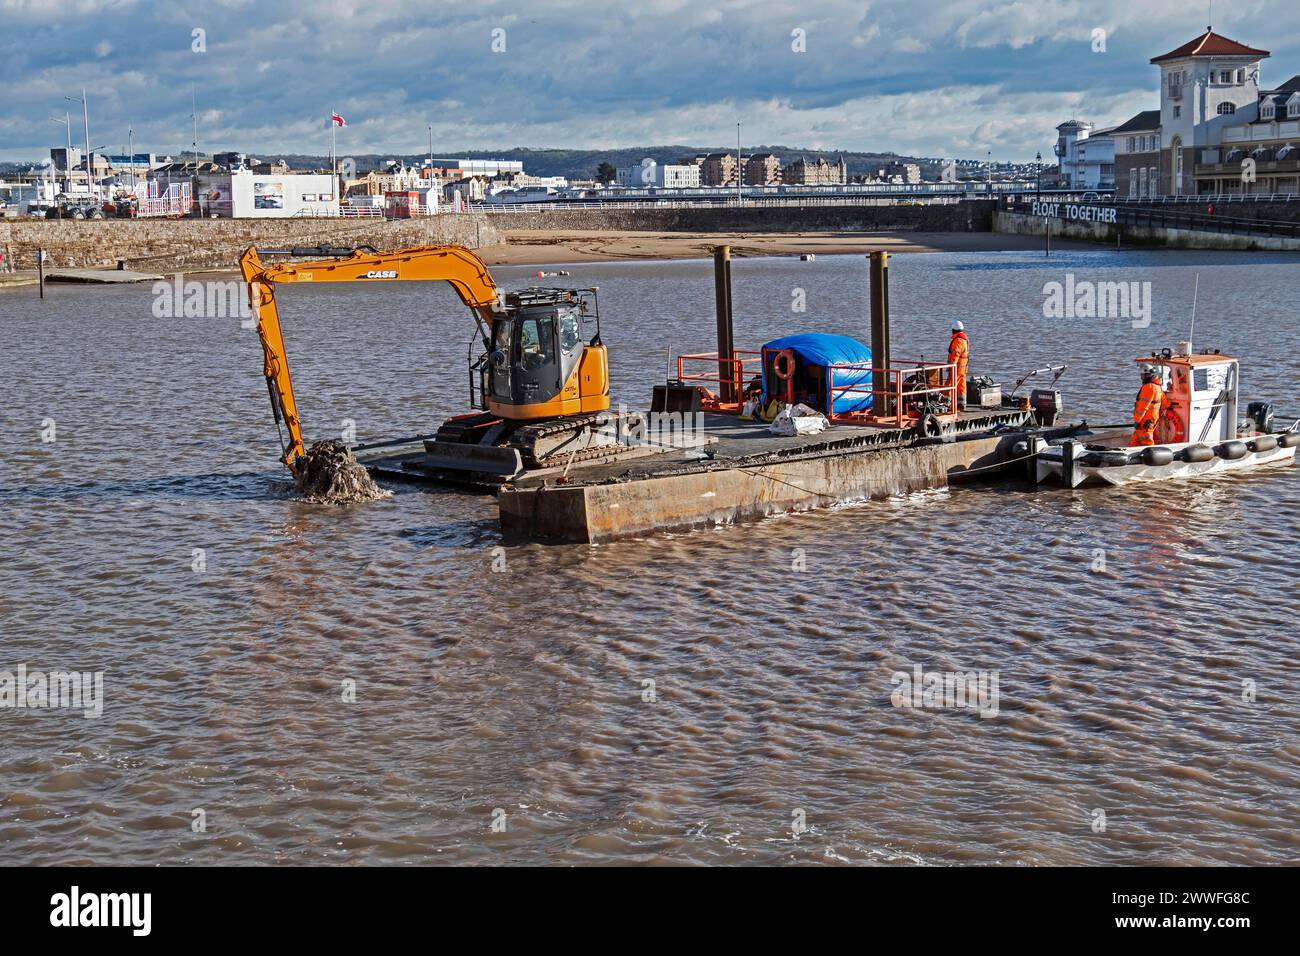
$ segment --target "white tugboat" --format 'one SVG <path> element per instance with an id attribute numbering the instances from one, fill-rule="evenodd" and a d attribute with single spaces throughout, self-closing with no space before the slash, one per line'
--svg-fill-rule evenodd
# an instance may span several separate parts
<path id="1" fill-rule="evenodd" d="M 1247 407 L 1244 419 L 1239 419 L 1238 399 L 1239 365 L 1236 358 L 1218 353 L 1194 353 L 1186 341 L 1175 350 L 1164 349 L 1161 354 L 1136 360 L 1154 373 L 1165 398 L 1163 413 L 1155 427 L 1154 444 L 1136 445 L 1135 429 L 1108 430 L 1050 443 L 1038 440 L 1037 482 L 1054 478 L 1071 488 L 1091 484 L 1118 485 L 1208 475 L 1294 461 L 1300 441 L 1300 420 L 1283 431 L 1275 431 L 1271 402 L 1253 402 Z"/>

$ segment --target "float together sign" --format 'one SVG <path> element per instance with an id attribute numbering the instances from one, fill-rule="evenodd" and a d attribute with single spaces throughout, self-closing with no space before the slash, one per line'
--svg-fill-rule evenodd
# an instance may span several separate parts
<path id="1" fill-rule="evenodd" d="M 1071 221 L 1117 223 L 1117 209 L 1113 207 L 1101 207 L 1083 204 L 1034 201 L 1031 207 L 1033 215 L 1049 218 L 1061 218 Z"/>

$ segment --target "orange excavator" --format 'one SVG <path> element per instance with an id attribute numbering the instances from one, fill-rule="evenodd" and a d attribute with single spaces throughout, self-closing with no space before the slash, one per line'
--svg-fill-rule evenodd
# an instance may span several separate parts
<path id="1" fill-rule="evenodd" d="M 612 453 L 626 432 L 607 410 L 610 406 L 607 349 L 601 341 L 596 289 L 531 288 L 511 293 L 500 289 L 477 254 L 456 244 L 378 252 L 371 248 L 299 247 L 269 250 L 248 249 L 240 259 L 264 355 L 264 371 L 277 428 L 284 424 L 282 461 L 295 475 L 306 452 L 278 308 L 276 286 L 290 282 L 347 282 L 382 283 L 415 280 L 447 281 L 474 316 L 478 331 L 469 349 L 470 403 L 478 412 L 451 418 L 425 444 L 431 467 L 511 477 L 530 469 Z M 593 326 L 594 334 L 584 340 L 584 329 Z"/>

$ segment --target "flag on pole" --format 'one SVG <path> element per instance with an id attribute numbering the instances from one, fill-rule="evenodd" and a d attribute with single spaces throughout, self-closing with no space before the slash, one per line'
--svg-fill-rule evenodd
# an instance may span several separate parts
<path id="1" fill-rule="evenodd" d="M 345 119 L 337 113 L 332 113 L 331 119 L 334 126 L 341 127 L 345 127 L 347 124 Z"/>

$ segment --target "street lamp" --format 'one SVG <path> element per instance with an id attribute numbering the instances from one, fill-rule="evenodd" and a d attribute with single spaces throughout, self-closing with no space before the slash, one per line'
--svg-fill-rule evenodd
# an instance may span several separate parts
<path id="1" fill-rule="evenodd" d="M 90 156 L 91 150 L 88 123 L 88 104 L 84 86 L 79 100 L 83 106 L 83 121 L 84 141 L 87 153 L 87 189 L 90 193 L 90 181 L 92 165 Z M 64 95 L 64 99 L 73 102 L 77 102 L 78 98 Z"/>
<path id="2" fill-rule="evenodd" d="M 737 160 L 736 167 L 737 189 L 737 201 L 739 205 L 743 202 L 742 187 L 742 171 L 743 167 L 741 153 L 741 123 L 737 122 Z"/>
<path id="3" fill-rule="evenodd" d="M 71 158 L 70 154 L 71 150 L 71 136 L 70 113 L 65 112 L 65 117 L 61 119 L 55 116 L 50 117 L 51 122 L 59 123 L 65 125 L 67 134 L 67 143 L 65 155 L 65 192 L 70 194 L 72 186 Z"/>
<path id="4" fill-rule="evenodd" d="M 1036 198 L 1041 200 L 1041 165 L 1042 161 L 1041 150 L 1036 153 L 1035 164 L 1036 162 Z"/>

